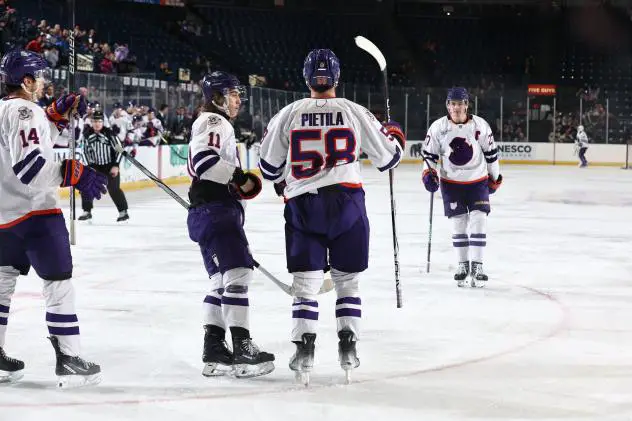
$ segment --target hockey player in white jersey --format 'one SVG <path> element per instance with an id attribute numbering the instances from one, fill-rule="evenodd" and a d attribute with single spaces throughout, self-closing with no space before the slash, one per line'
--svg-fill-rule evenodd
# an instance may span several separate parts
<path id="1" fill-rule="evenodd" d="M 189 149 L 188 169 L 192 182 L 189 192 L 191 206 L 187 220 L 190 239 L 199 244 L 205 266 L 211 281 L 210 293 L 203 299 L 205 312 L 203 361 L 205 365 L 202 375 L 217 376 L 232 372 L 238 377 L 260 376 L 271 372 L 274 368 L 274 355 L 259 350 L 250 337 L 249 285 L 253 277 L 254 262 L 248 247 L 248 243 L 243 227 L 245 215 L 242 201 L 256 197 L 261 192 L 261 179 L 256 175 L 241 169 L 234 129 L 231 122 L 237 117 L 245 90 L 236 77 L 224 72 L 214 72 L 204 77 L 202 87 L 205 103 L 203 110 L 193 124 Z M 231 333 L 233 349 L 231 353 L 224 340 L 227 327 Z"/>
<path id="2" fill-rule="evenodd" d="M 113 111 L 109 119 L 109 123 L 113 133 L 116 135 L 121 142 L 124 142 L 126 138 L 128 130 L 130 130 L 132 123 L 132 119 L 130 115 L 124 110 L 121 104 L 117 102 L 113 106 Z"/>
<path id="3" fill-rule="evenodd" d="M 422 180 L 428 192 L 435 192 L 441 187 L 445 215 L 453 222 L 453 245 L 456 251 L 458 260 L 458 269 L 454 277 L 459 287 L 465 286 L 467 277 L 471 275 L 470 285 L 474 287 L 482 287 L 489 278 L 483 271 L 483 251 L 486 244 L 486 220 L 490 211 L 489 194 L 494 193 L 502 183 L 498 160 L 498 152 L 490 126 L 484 119 L 467 113 L 469 96 L 465 88 L 457 87 L 449 89 L 446 102 L 448 115 L 437 120 L 430 126 L 423 146 L 424 168 Z"/>
<path id="4" fill-rule="evenodd" d="M 61 387 L 98 383 L 100 379 L 100 367 L 79 357 L 79 326 L 75 308 L 74 288 L 71 279 L 73 266 L 68 234 L 59 204 L 58 187 L 74 186 L 82 193 L 98 199 L 106 190 L 106 178 L 72 158 L 55 163 L 52 149 L 55 139 L 75 114 L 85 114 L 86 102 L 84 98 L 74 93 L 61 96 L 44 110 L 35 104 L 37 86 L 50 79 L 50 70 L 46 61 L 36 53 L 26 51 L 14 50 L 5 55 L 0 62 L 0 76 L 8 94 L 0 102 L 0 381 L 11 381 L 21 377 L 24 362 L 6 356 L 3 350 L 12 297 L 18 276 L 27 274 L 31 266 L 44 281 L 43 291 L 46 305 L 46 322 L 57 360 L 55 371 Z"/>
<path id="5" fill-rule="evenodd" d="M 317 294 L 323 282 L 325 269 L 329 263 L 337 295 L 336 312 L 341 367 L 348 372 L 359 365 L 355 344 L 360 335 L 361 300 L 359 290 L 359 275 L 368 267 L 369 223 L 366 213 L 359 158 L 362 149 L 381 172 L 392 169 L 400 162 L 405 140 L 399 124 L 392 122 L 384 126 L 365 108 L 346 99 L 336 97 L 335 89 L 340 75 L 340 66 L 337 56 L 328 48 L 310 51 L 304 63 L 303 76 L 311 92 L 311 98 L 302 99 L 287 106 L 270 120 L 262 142 L 259 166 L 264 178 L 274 182 L 277 193 L 285 196 L 285 232 L 287 267 L 293 278 L 294 297 L 292 307 L 293 328 L 290 339 L 296 344 L 296 351 L 289 364 L 300 380 L 306 382 L 313 365 L 318 316 Z"/>
<path id="6" fill-rule="evenodd" d="M 575 147 L 577 151 L 578 156 L 580 160 L 579 167 L 582 168 L 587 166 L 588 162 L 585 156 L 586 152 L 588 148 L 588 137 L 584 129 L 584 125 L 579 125 L 577 128 L 577 133 L 575 143 Z"/>

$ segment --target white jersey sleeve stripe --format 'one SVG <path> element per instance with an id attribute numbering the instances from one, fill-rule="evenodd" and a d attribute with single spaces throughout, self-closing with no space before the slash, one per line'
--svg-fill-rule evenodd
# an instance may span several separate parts
<path id="1" fill-rule="evenodd" d="M 29 184 L 33 179 L 40 171 L 44 165 L 45 165 L 46 161 L 43 157 L 39 156 L 34 163 L 28 170 L 24 172 L 24 174 L 20 177 L 20 181 L 24 184 Z"/>
<path id="2" fill-rule="evenodd" d="M 200 162 L 204 160 L 210 156 L 219 156 L 218 152 L 212 149 L 208 149 L 197 153 L 193 156 L 192 160 L 192 164 L 194 168 L 198 166 Z"/>
<path id="3" fill-rule="evenodd" d="M 39 155 L 41 154 L 40 148 L 36 148 L 36 149 L 32 151 L 22 160 L 13 165 L 13 170 L 16 176 L 27 166 Z"/>
<path id="4" fill-rule="evenodd" d="M 493 148 L 492 150 L 486 151 L 483 152 L 484 155 L 487 163 L 490 164 L 498 160 L 498 150 L 497 148 Z"/>
<path id="5" fill-rule="evenodd" d="M 396 153 L 395 153 L 393 158 L 389 163 L 382 167 L 378 167 L 378 170 L 381 172 L 392 168 L 396 166 L 399 162 L 401 158 L 400 148 L 397 148 Z"/>
<path id="6" fill-rule="evenodd" d="M 263 159 L 259 159 L 259 168 L 261 169 L 262 175 L 265 179 L 273 181 L 277 179 L 283 174 L 283 170 L 286 164 L 285 160 L 280 166 L 276 167 L 270 164 Z"/>
<path id="7" fill-rule="evenodd" d="M 193 167 L 195 172 L 197 176 L 201 178 L 204 173 L 220 161 L 220 157 L 216 151 L 212 150 L 208 150 L 197 153 L 193 159 Z"/>

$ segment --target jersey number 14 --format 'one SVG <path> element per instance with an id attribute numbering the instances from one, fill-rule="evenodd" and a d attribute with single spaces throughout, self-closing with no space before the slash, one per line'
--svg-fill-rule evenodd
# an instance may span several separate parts
<path id="1" fill-rule="evenodd" d="M 292 164 L 292 176 L 297 179 L 302 179 L 309 178 L 315 175 L 323 169 L 354 162 L 356 158 L 355 154 L 356 142 L 353 131 L 347 128 L 332 128 L 325 132 L 324 137 L 324 147 L 325 151 L 324 155 L 318 150 L 322 150 L 323 133 L 321 129 L 292 130 L 290 138 L 290 156 Z M 319 141 L 314 145 L 310 148 L 310 142 L 315 142 Z"/>
<path id="2" fill-rule="evenodd" d="M 25 130 L 20 130 L 19 134 L 21 138 L 22 143 L 22 147 L 24 147 L 25 148 L 29 146 L 29 142 L 32 142 L 34 144 L 39 144 L 39 137 L 38 137 L 36 128 L 31 128 L 28 134 L 28 136 L 26 135 Z"/>

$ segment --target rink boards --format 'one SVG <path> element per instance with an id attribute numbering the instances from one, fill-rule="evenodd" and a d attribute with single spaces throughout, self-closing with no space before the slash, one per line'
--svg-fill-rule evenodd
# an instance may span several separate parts
<path id="1" fill-rule="evenodd" d="M 498 144 L 502 164 L 564 165 L 576 165 L 578 161 L 574 145 L 570 144 L 504 142 Z M 136 159 L 151 171 L 169 184 L 185 183 L 189 181 L 186 166 L 188 150 L 188 145 L 162 145 L 157 147 L 137 147 L 136 152 Z M 588 148 L 587 157 L 591 165 L 608 166 L 623 166 L 626 158 L 626 145 L 593 144 Z M 120 168 L 121 176 L 121 183 L 124 190 L 129 191 L 153 186 L 153 182 L 123 158 Z M 259 155 L 259 148 L 255 146 L 248 150 L 242 143 L 238 145 L 242 167 L 256 171 Z M 422 141 L 407 141 L 403 163 L 422 163 L 421 155 Z M 61 160 L 67 158 L 70 150 L 64 148 L 55 149 L 55 160 Z M 60 193 L 62 197 L 68 197 L 67 189 L 61 189 Z M 81 149 L 77 149 L 77 157 L 83 160 Z"/>

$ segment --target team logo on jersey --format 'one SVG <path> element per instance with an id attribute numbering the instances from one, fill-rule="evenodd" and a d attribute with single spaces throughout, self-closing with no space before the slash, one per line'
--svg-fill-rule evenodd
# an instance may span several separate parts
<path id="1" fill-rule="evenodd" d="M 372 112 L 367 109 L 366 111 L 365 109 L 366 114 L 369 119 L 369 120 L 374 121 L 376 121 L 376 118 Z"/>
<path id="2" fill-rule="evenodd" d="M 457 207 L 457 202 L 451 202 L 450 205 L 451 210 L 455 210 Z"/>
<path id="3" fill-rule="evenodd" d="M 32 118 L 33 114 L 32 110 L 25 106 L 23 106 L 18 109 L 18 116 L 20 120 L 28 120 Z"/>
<path id="4" fill-rule="evenodd" d="M 211 115 L 208 119 L 208 127 L 212 127 L 217 126 L 221 124 L 221 119 L 219 116 Z"/>

